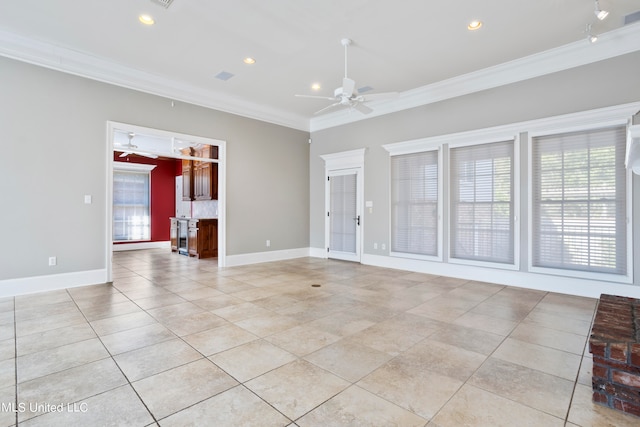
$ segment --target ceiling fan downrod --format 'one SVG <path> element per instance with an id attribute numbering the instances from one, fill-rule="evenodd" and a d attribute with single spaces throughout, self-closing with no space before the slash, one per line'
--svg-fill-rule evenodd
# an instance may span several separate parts
<path id="1" fill-rule="evenodd" d="M 347 52 L 348 46 L 352 45 L 352 40 L 348 38 L 343 38 L 340 43 L 344 46 L 345 56 L 345 76 L 343 77 L 347 78 L 348 74 L 348 57 Z"/>

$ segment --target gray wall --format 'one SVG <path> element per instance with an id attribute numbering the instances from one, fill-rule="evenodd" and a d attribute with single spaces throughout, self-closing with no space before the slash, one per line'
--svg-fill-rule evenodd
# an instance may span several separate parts
<path id="1" fill-rule="evenodd" d="M 271 239 L 271 250 L 309 247 L 309 210 L 308 133 L 179 102 L 172 108 L 170 100 L 62 73 L 0 57 L 0 223 L 4 224 L 0 249 L 0 280 L 64 273 L 104 269 L 107 243 L 105 222 L 107 166 L 106 124 L 108 120 L 227 141 L 227 255 L 232 255 L 265 251 L 265 239 Z M 47 267 L 48 256 L 58 256 L 58 267 Z M 84 205 L 84 194 L 93 195 L 92 205 Z"/>
<path id="2" fill-rule="evenodd" d="M 557 73 L 416 108 L 312 133 L 310 160 L 311 227 L 310 232 L 311 248 L 324 248 L 324 163 L 319 155 L 356 149 L 366 147 L 365 162 L 364 200 L 374 202 L 373 213 L 365 209 L 364 220 L 363 253 L 375 255 L 387 255 L 390 238 L 389 189 L 389 154 L 382 148 L 384 144 L 479 129 L 633 102 L 640 101 L 640 52 L 631 54 Z M 640 211 L 635 208 L 633 220 L 634 226 L 635 254 L 640 252 Z M 637 203 L 640 198 L 639 177 L 634 176 L 634 198 Z M 387 250 L 373 250 L 373 242 L 387 243 Z M 526 233 L 522 233 L 522 248 L 527 248 Z M 523 164 L 526 165 L 526 150 L 521 152 Z M 640 267 L 640 257 L 636 256 L 636 272 Z M 636 283 L 640 282 L 640 274 L 636 274 Z"/>

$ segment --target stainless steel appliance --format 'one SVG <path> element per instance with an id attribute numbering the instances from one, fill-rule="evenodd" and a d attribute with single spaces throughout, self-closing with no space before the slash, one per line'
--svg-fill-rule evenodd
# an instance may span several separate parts
<path id="1" fill-rule="evenodd" d="M 178 219 L 177 223 L 178 227 L 177 233 L 178 239 L 178 250 L 179 254 L 186 255 L 188 256 L 188 219 Z"/>

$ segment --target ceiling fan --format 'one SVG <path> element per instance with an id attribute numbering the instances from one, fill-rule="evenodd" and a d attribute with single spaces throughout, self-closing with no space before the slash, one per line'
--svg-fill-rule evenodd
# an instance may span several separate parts
<path id="1" fill-rule="evenodd" d="M 138 146 L 133 144 L 132 140 L 136 134 L 130 131 L 127 136 L 128 136 L 128 144 L 123 144 L 114 142 L 114 146 L 118 146 L 117 151 L 122 151 L 119 157 L 121 158 L 126 157 L 131 154 L 136 154 L 145 157 L 152 158 L 154 159 L 159 157 L 156 155 L 140 151 L 137 151 Z"/>
<path id="2" fill-rule="evenodd" d="M 296 94 L 297 97 L 328 100 L 333 101 L 332 104 L 314 113 L 317 114 L 336 107 L 343 106 L 348 108 L 357 110 L 364 114 L 370 114 L 373 110 L 365 104 L 366 102 L 383 99 L 389 99 L 398 96 L 398 92 L 390 92 L 366 95 L 362 95 L 355 92 L 355 81 L 349 78 L 347 72 L 347 49 L 352 44 L 352 40 L 344 37 L 341 42 L 345 52 L 345 74 L 342 82 L 342 86 L 335 89 L 333 97 L 308 95 L 300 95 Z"/>

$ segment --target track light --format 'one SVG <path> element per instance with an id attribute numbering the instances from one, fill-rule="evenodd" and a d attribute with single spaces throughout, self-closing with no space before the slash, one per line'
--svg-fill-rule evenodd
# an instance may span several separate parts
<path id="1" fill-rule="evenodd" d="M 591 24 L 587 24 L 586 28 L 587 38 L 588 39 L 590 43 L 596 43 L 598 39 L 598 36 L 592 33 L 592 26 Z"/>
<path id="2" fill-rule="evenodd" d="M 594 13 L 598 20 L 603 20 L 608 16 L 609 12 L 600 8 L 599 1 L 597 0 L 595 0 L 595 8 Z"/>

